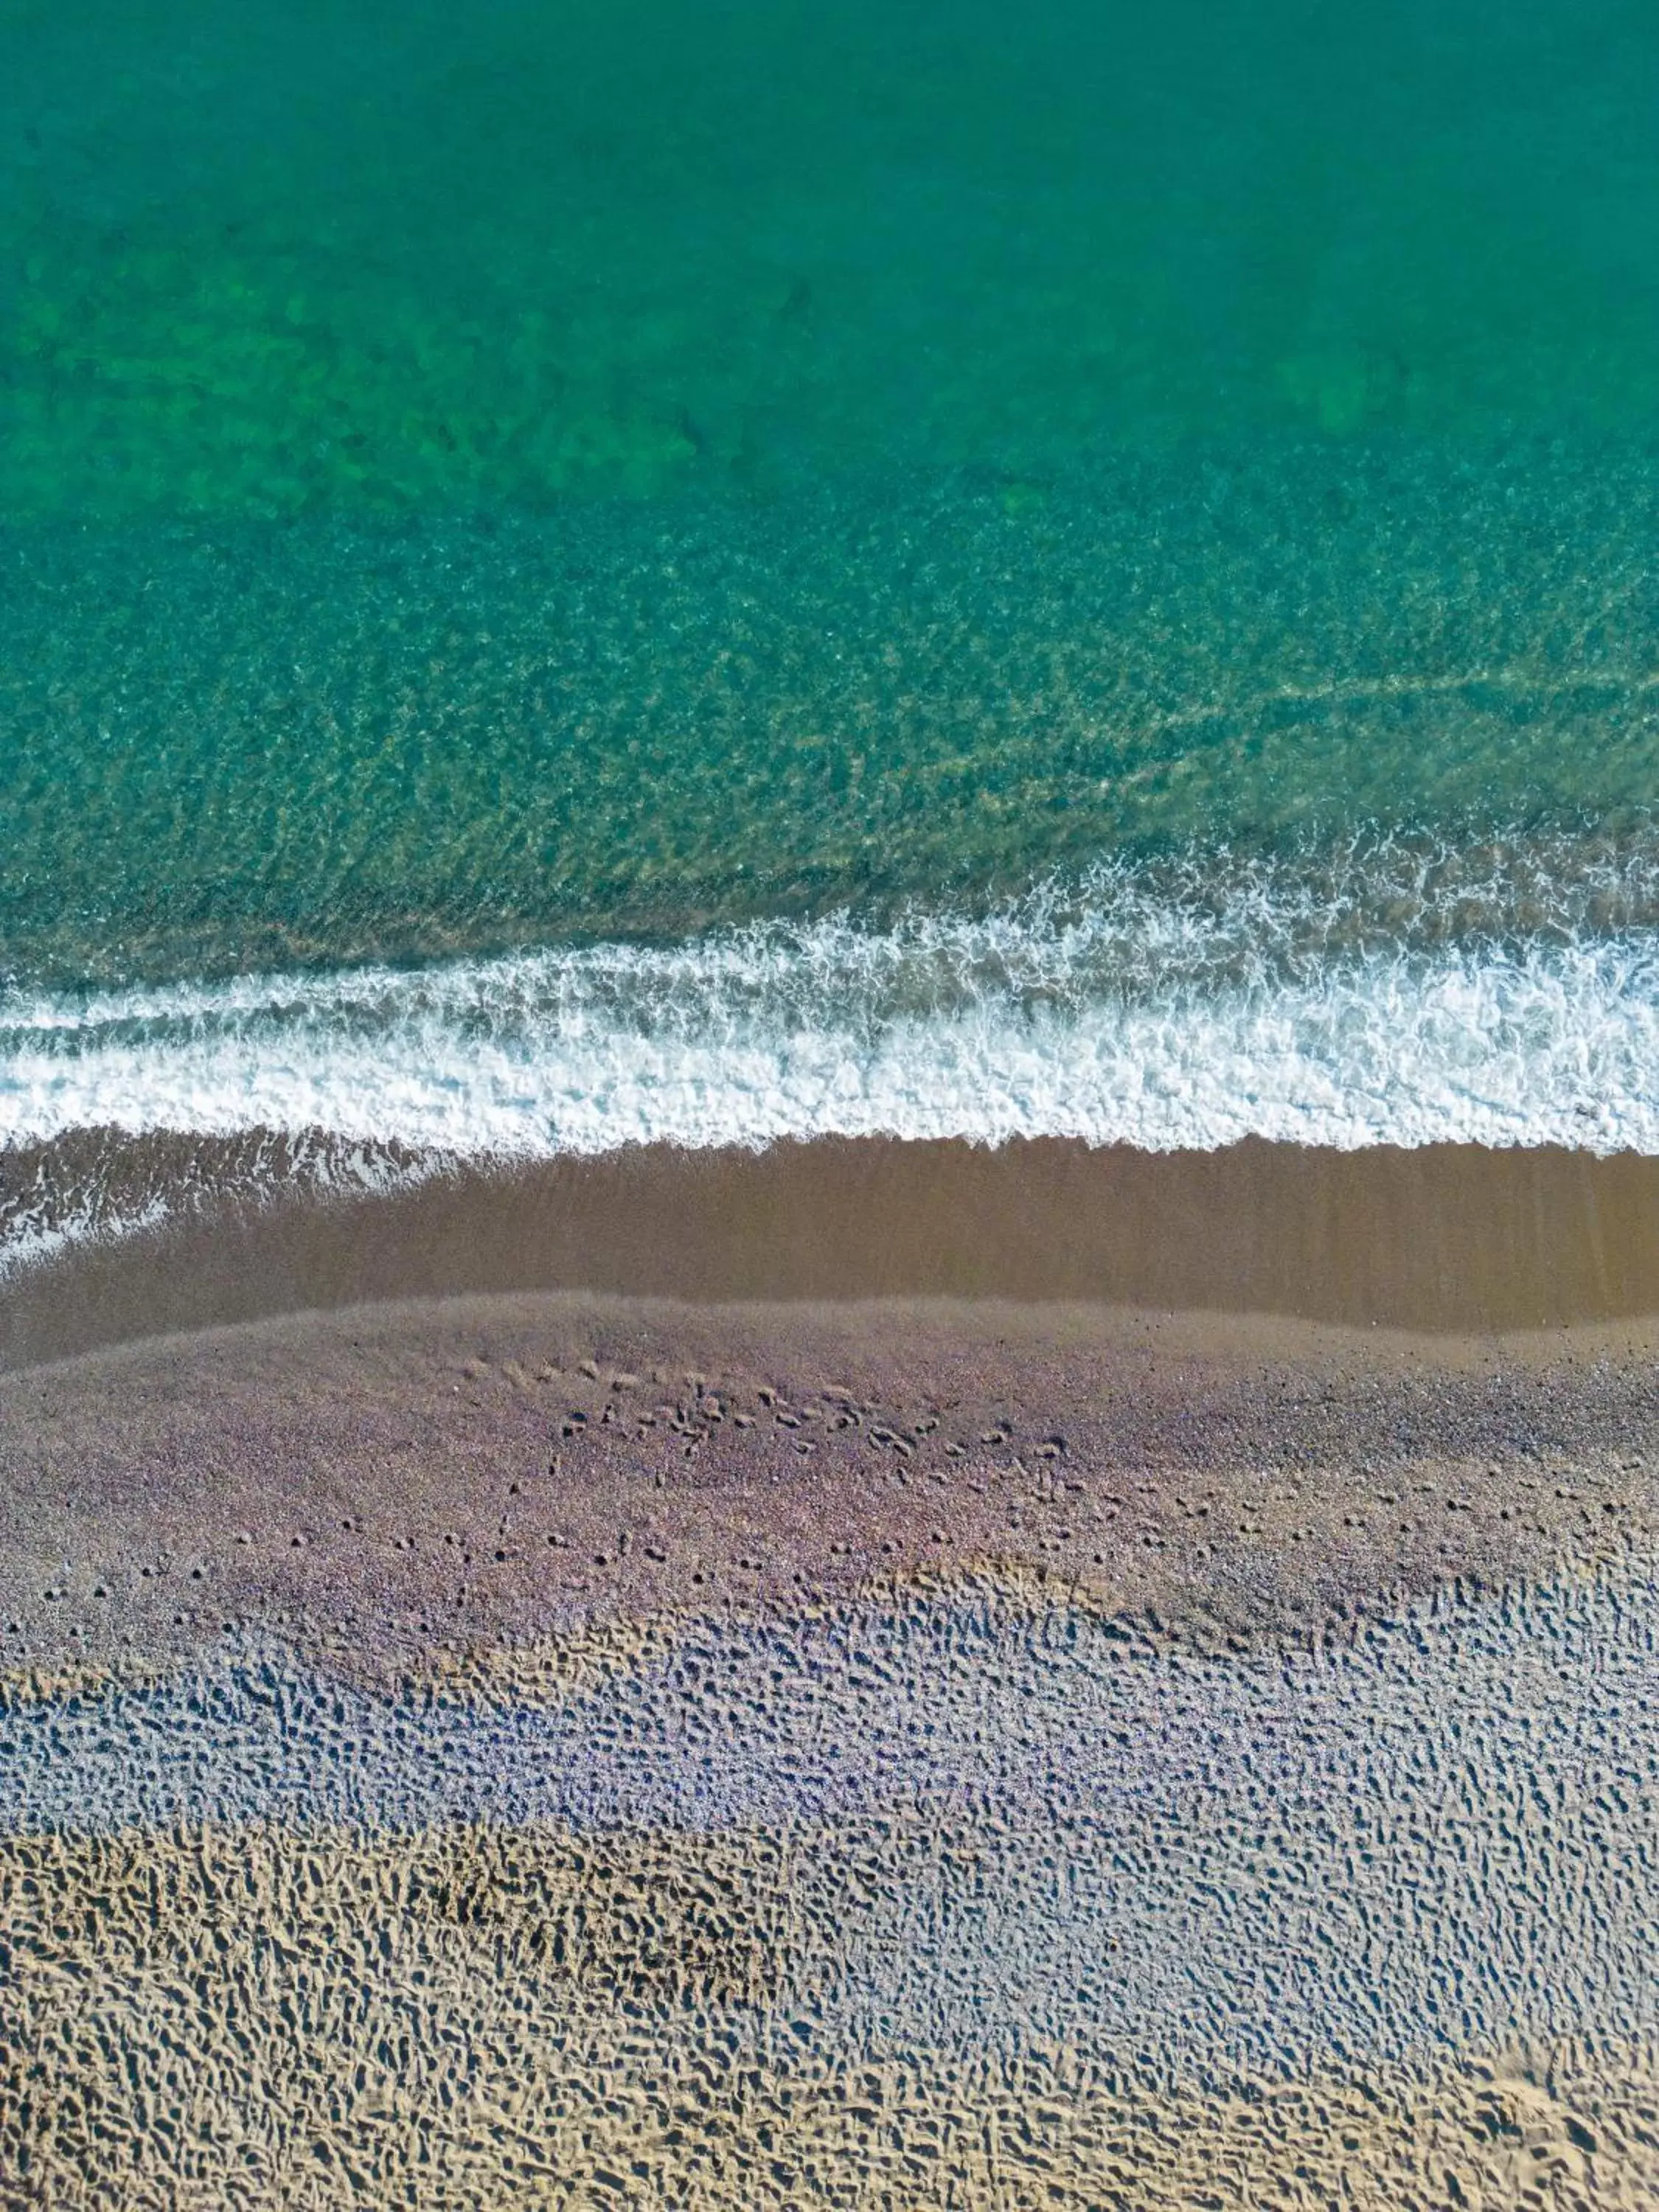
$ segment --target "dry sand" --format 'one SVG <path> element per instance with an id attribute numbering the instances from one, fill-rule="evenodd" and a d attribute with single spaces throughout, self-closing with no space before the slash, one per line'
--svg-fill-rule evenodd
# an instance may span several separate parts
<path id="1" fill-rule="evenodd" d="M 700 1304 L 526 1292 L 346 1308 L 117 1346 L 7 1376 L 0 1418 L 0 2204 L 52 2207 L 722 2205 L 1584 2207 L 1659 2200 L 1659 1995 L 1650 1933 L 1659 1909 L 1659 1329 L 1638 1320 L 1503 1336 L 1427 1336 L 1256 1316 L 1168 1316 L 1073 1304 Z"/>
<path id="2" fill-rule="evenodd" d="M 232 1628 L 265 1626 L 394 1666 L 609 1618 L 801 1602 L 896 1579 L 981 1568 L 1042 1577 L 1091 1610 L 1155 1615 L 1213 1637 L 1316 1633 L 1399 1593 L 1463 1577 L 1491 1581 L 1659 1540 L 1659 1334 L 1636 1323 L 1497 1340 L 1428 1338 L 1255 1317 L 1151 1316 L 1099 1308 L 901 1303 L 723 1308 L 524 1295 L 358 1309 L 136 1344 L 10 1376 L 0 1406 L 0 1653 L 10 1666 L 88 1664 L 186 1650 Z"/>
<path id="3" fill-rule="evenodd" d="M 1659 2180 L 1659 2084 L 1650 2052 L 1610 2040 L 1421 2064 L 1151 2083 L 1128 2064 L 1033 2039 L 1021 2051 L 983 2058 L 920 2045 L 878 2056 L 839 2051 L 805 2017 L 770 2011 L 766 1984 L 793 1925 L 775 1850 L 750 1838 L 662 1846 L 453 1832 L 410 1840 L 250 1832 L 28 1842 L 0 1849 L 0 1906 L 12 1966 L 0 1997 L 0 2143 L 14 2205 L 234 2208 L 638 2206 L 1121 2208 L 1121 2212 L 1353 2207 L 1370 2212 L 1651 2204 Z"/>

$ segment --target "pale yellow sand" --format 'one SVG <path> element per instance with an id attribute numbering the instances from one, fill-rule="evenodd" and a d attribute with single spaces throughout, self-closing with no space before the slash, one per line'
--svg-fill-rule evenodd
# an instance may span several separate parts
<path id="1" fill-rule="evenodd" d="M 866 2064 L 763 2010 L 793 1948 L 819 1940 L 834 1899 L 795 1892 L 787 1847 L 757 1835 L 645 1842 L 465 1831 L 404 1840 L 256 1831 L 85 1839 L 12 1838 L 0 1847 L 0 2203 L 125 2211 L 404 2206 L 440 2212 L 606 2205 L 1146 2208 L 1157 2212 L 1251 2212 L 1263 2205 L 1429 2212 L 1429 2208 L 1644 2206 L 1659 2198 L 1659 2082 L 1649 2052 L 1626 2048 L 1509 2052 L 1484 2062 L 1321 2072 L 1307 2081 L 1149 2087 L 1065 2047 L 1036 2042 L 1018 2059 L 975 2060 L 927 2048 Z"/>

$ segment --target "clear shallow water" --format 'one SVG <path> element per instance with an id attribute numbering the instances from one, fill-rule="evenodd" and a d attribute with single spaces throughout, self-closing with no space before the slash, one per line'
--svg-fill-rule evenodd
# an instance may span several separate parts
<path id="1" fill-rule="evenodd" d="M 0 5 L 0 1133 L 32 1140 L 81 1125 L 308 1127 L 458 1149 L 596 1148 L 652 1133 L 708 1143 L 848 1128 L 1212 1144 L 1247 1131 L 1352 1143 L 1456 1136 L 1658 1146 L 1650 892 L 1658 684 L 1659 33 L 1642 6 L 1184 0 L 1174 8 L 673 4 L 210 9 L 206 7 Z M 1224 950 L 1183 966 L 1169 946 L 1204 928 L 1206 899 Z M 1443 855 L 1424 889 L 1400 851 Z"/>

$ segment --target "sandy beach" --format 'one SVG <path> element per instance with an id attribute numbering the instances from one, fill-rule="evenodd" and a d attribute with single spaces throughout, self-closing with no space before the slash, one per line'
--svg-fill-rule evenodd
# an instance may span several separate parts
<path id="1" fill-rule="evenodd" d="M 1653 1968 L 1659 1336 L 1641 1319 L 1475 1335 L 1048 1300 L 698 1301 L 521 1291 L 360 1304 L 121 1344 L 11 1372 L 0 1402 L 0 1931 L 7 1946 L 0 2146 L 20 2205 L 1078 2204 L 1637 2205 L 1659 2188 Z"/>
<path id="2" fill-rule="evenodd" d="M 198 1645 L 234 1628 L 278 1626 L 369 1656 L 435 1651 L 690 1608 L 795 1604 L 889 1581 L 980 1571 L 1038 1577 L 1094 1612 L 1142 1614 L 1217 1632 L 1318 1634 L 1396 1594 L 1472 1577 L 1483 1583 L 1642 1546 L 1659 1525 L 1659 1340 L 1642 1323 L 1474 1339 L 1334 1327 L 1271 1316 L 1175 1316 L 1099 1307 L 925 1301 L 713 1306 L 547 1293 L 383 1304 L 135 1343 L 13 1375 L 0 1413 L 4 1486 L 0 1611 L 13 1658 L 56 1665 Z"/>

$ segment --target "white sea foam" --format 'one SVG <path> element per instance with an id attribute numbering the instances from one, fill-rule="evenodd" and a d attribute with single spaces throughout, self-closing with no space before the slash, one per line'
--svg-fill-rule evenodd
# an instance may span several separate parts
<path id="1" fill-rule="evenodd" d="M 1500 866 L 1481 902 L 1461 882 L 1458 931 L 1399 926 L 1401 887 L 1369 869 L 1365 897 L 1331 896 L 1332 884 L 1194 874 L 1174 886 L 1120 875 L 1035 895 L 984 918 L 915 915 L 878 931 L 842 920 L 750 927 L 659 949 L 612 945 L 528 952 L 424 969 L 263 975 L 67 998 L 16 992 L 0 1002 L 0 1140 L 38 1144 L 90 1126 L 223 1136 L 254 1127 L 474 1158 L 590 1154 L 653 1140 L 702 1148 L 842 1134 L 973 1139 L 1060 1136 L 1158 1150 L 1214 1147 L 1249 1135 L 1342 1147 L 1453 1140 L 1659 1152 L 1659 933 L 1648 923 L 1586 927 L 1587 903 L 1607 909 L 1605 882 L 1546 919 L 1516 914 Z"/>

